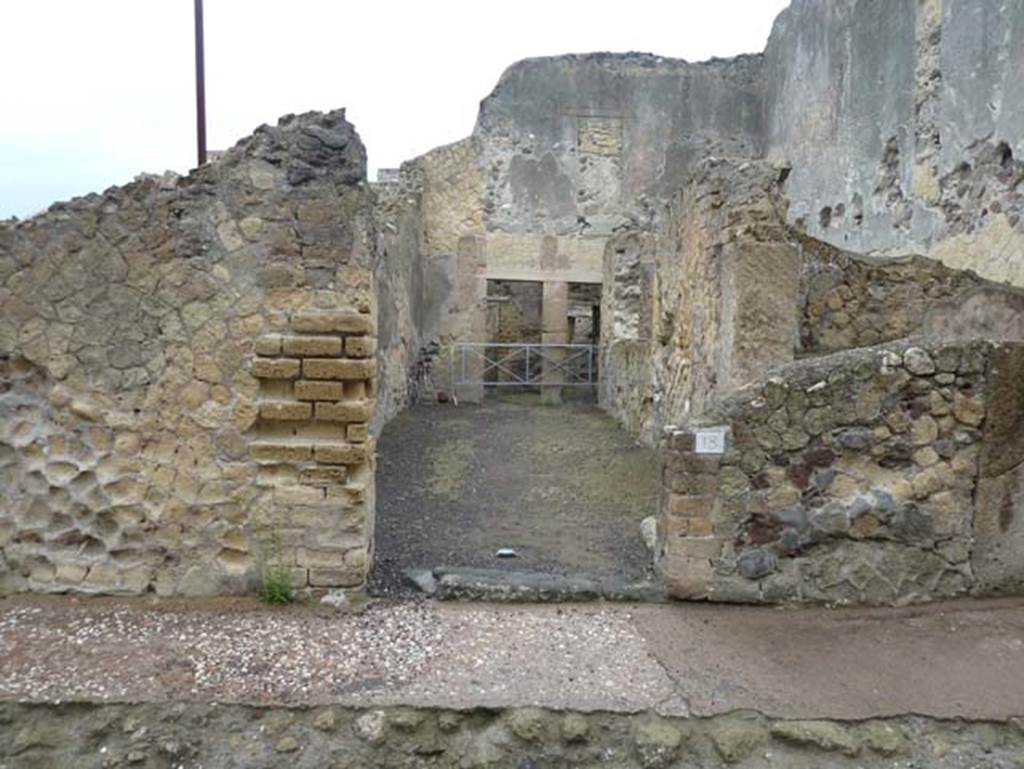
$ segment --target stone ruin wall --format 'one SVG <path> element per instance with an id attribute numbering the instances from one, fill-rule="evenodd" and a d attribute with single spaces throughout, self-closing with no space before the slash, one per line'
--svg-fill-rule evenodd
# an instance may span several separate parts
<path id="1" fill-rule="evenodd" d="M 652 371 L 674 370 L 680 377 L 660 391 L 662 411 L 653 422 L 648 412 L 621 408 L 620 417 L 635 430 L 658 429 L 667 433 L 657 560 L 671 594 L 681 597 L 743 602 L 903 603 L 962 594 L 1020 590 L 1023 562 L 1019 531 L 1024 508 L 1019 462 L 1024 453 L 1024 391 L 1020 389 L 1024 334 L 1024 293 L 920 257 L 864 260 L 786 227 L 777 171 L 766 162 L 715 160 L 684 192 L 655 258 L 666 252 L 678 271 L 658 269 L 650 309 L 654 323 L 647 355 Z M 729 448 L 723 457 L 695 454 L 693 429 L 703 425 L 729 428 Z M 665 288 L 678 293 L 665 303 Z"/>
<path id="2" fill-rule="evenodd" d="M 373 411 L 375 314 L 372 225 L 362 144 L 341 112 L 284 118 L 277 127 L 263 127 L 219 159 L 184 178 L 152 178 L 65 203 L 25 222 L 0 224 L 0 481 L 5 493 L 0 513 L 0 585 L 3 590 L 70 590 L 194 595 L 252 590 L 269 563 L 289 569 L 296 585 L 357 586 L 365 574 L 372 513 L 373 440 L 366 427 Z"/>
<path id="3" fill-rule="evenodd" d="M 589 54 L 525 60 L 508 68 L 491 94 L 483 101 L 474 135 L 479 143 L 486 188 L 483 207 L 487 227 L 493 231 L 602 239 L 625 227 L 645 227 L 660 216 L 661 204 L 683 183 L 696 163 L 712 154 L 751 156 L 759 152 L 763 107 L 759 85 L 760 56 L 747 56 L 698 64 L 646 54 Z"/>
<path id="4" fill-rule="evenodd" d="M 635 231 L 616 236 L 609 245 L 605 268 L 606 302 L 602 354 L 606 362 L 600 402 L 641 440 L 656 444 L 663 429 L 698 415 L 714 400 L 763 377 L 766 370 L 795 360 L 917 336 L 945 339 L 1011 341 L 1024 339 L 1024 291 L 992 282 L 925 257 L 868 257 L 841 250 L 786 224 L 788 202 L 783 193 L 785 175 L 771 162 L 713 157 L 698 166 L 689 184 L 674 197 L 655 236 Z M 631 323 L 614 322 L 625 313 Z"/>
<path id="5" fill-rule="evenodd" d="M 657 236 L 634 232 L 613 238 L 606 255 L 605 359 L 626 365 L 607 371 L 601 400 L 636 436 L 656 444 L 666 438 L 657 563 L 672 596 L 741 602 L 903 603 L 964 594 L 1018 591 L 1024 566 L 1019 531 L 1024 508 L 1019 462 L 1024 450 L 1024 391 L 1020 390 L 1024 311 L 1024 293 L 923 257 L 867 258 L 840 250 L 786 225 L 785 175 L 772 162 L 712 158 L 698 167 L 691 181 L 670 206 Z M 729 449 L 723 457 L 695 455 L 693 428 L 719 425 L 729 428 Z M 653 263 L 653 290 L 646 287 L 642 265 Z M 615 323 L 617 309 L 636 321 Z"/>
<path id="6" fill-rule="evenodd" d="M 695 454 L 692 430 L 673 431 L 666 456 L 658 557 L 669 591 L 676 596 L 745 603 L 822 602 L 841 604 L 900 604 L 973 593 L 1018 592 L 1024 582 L 1023 528 L 1024 494 L 1020 471 L 1024 406 L 1018 382 L 1024 367 L 1024 344 L 969 342 L 917 346 L 906 342 L 807 359 L 773 371 L 770 379 L 716 402 L 694 425 L 721 425 L 729 428 L 728 450 L 721 457 Z"/>
<path id="7" fill-rule="evenodd" d="M 799 251 L 784 222 L 785 202 L 779 191 L 778 170 L 763 161 L 711 158 L 697 165 L 690 182 L 669 202 L 657 233 L 625 233 L 610 243 L 605 275 L 608 316 L 627 308 L 640 319 L 637 326 L 645 330 L 640 340 L 611 323 L 602 339 L 605 378 L 601 390 L 601 404 L 640 440 L 654 445 L 667 425 L 683 423 L 713 398 L 759 376 L 766 367 L 792 360 L 796 335 L 797 284 L 800 267 Z M 629 256 L 631 242 L 643 243 L 648 273 L 616 269 L 614 260 Z"/>
<path id="8" fill-rule="evenodd" d="M 644 441 L 657 442 L 668 425 L 684 429 L 771 367 L 913 337 L 953 341 L 1020 338 L 1020 296 L 917 257 L 877 261 L 876 256 L 918 251 L 989 278 L 1021 283 L 1022 108 L 1020 34 L 993 35 L 991 29 L 1017 30 L 1024 17 L 1013 4 L 796 0 L 777 22 L 765 54 L 694 64 L 642 54 L 599 54 L 529 60 L 512 66 L 484 102 L 472 136 L 411 161 L 369 192 L 360 142 L 340 115 L 305 116 L 260 130 L 221 159 L 183 179 L 152 179 L 60 206 L 26 223 L 0 226 L 0 351 L 4 368 L 2 473 L 15 494 L 0 523 L 5 588 L 196 593 L 248 589 L 267 560 L 282 560 L 302 583 L 355 585 L 365 572 L 372 528 L 373 434 L 407 404 L 453 394 L 445 359 L 453 342 L 484 338 L 487 279 L 602 283 L 601 403 Z M 992 498 L 1017 499 L 1007 466 Z"/>
<path id="9" fill-rule="evenodd" d="M 986 281 L 973 272 L 957 270 L 925 257 L 868 258 L 840 250 L 820 241 L 794 233 L 803 255 L 799 294 L 799 315 L 800 337 L 797 349 L 797 356 L 820 355 L 851 348 L 864 347 L 917 334 L 942 338 L 1010 340 L 1024 339 L 1024 292 Z"/>

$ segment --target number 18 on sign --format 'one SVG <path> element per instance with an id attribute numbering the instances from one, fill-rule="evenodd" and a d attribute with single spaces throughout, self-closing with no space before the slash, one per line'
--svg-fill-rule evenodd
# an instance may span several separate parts
<path id="1" fill-rule="evenodd" d="M 726 448 L 726 438 L 727 428 L 723 427 L 714 427 L 695 430 L 695 454 L 708 454 L 715 455 L 724 453 Z"/>

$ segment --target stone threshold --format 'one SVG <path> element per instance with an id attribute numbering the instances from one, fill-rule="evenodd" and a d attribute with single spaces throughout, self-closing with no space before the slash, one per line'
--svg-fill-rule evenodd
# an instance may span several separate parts
<path id="1" fill-rule="evenodd" d="M 425 594 L 442 601 L 461 600 L 476 601 L 542 603 L 577 602 L 605 600 L 619 602 L 660 603 L 667 600 L 662 585 L 651 582 L 631 582 L 609 578 L 602 579 L 580 574 L 565 575 L 537 572 L 474 568 L 440 568 L 405 571 L 407 579 Z"/>

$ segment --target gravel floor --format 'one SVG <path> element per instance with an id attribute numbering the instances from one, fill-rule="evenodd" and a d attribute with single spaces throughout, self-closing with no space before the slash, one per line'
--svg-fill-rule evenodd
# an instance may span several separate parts
<path id="1" fill-rule="evenodd" d="M 640 535 L 640 521 L 657 510 L 657 463 L 654 451 L 636 445 L 614 420 L 589 403 L 569 403 L 556 407 L 542 407 L 530 397 L 502 397 L 479 405 L 417 407 L 400 414 L 385 429 L 378 448 L 376 532 L 373 589 L 379 596 L 405 593 L 403 573 L 408 569 L 475 568 L 577 575 L 639 583 L 649 576 L 651 558 Z M 494 553 L 501 547 L 512 547 L 519 557 L 499 560 Z"/>
<path id="2" fill-rule="evenodd" d="M 644 637 L 633 627 L 629 613 L 595 607 L 529 607 L 528 611 L 489 605 L 438 605 L 425 601 L 374 606 L 359 614 L 298 607 L 273 610 L 255 606 L 228 611 L 146 608 L 143 602 L 85 601 L 81 604 L 28 597 L 0 601 L 0 699 L 27 701 L 209 701 L 262 704 L 412 704 L 444 707 L 503 706 L 536 702 L 559 708 L 598 702 L 603 709 L 631 711 L 670 698 L 674 687 L 661 668 L 646 654 Z M 625 668 L 616 655 L 628 654 L 633 662 Z"/>

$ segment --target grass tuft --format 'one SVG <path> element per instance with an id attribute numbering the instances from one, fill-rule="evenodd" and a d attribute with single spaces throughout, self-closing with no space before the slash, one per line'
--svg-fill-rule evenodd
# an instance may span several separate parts
<path id="1" fill-rule="evenodd" d="M 290 575 L 286 569 L 276 566 L 270 568 L 264 573 L 260 593 L 260 599 L 265 603 L 272 605 L 290 604 L 294 598 L 294 590 Z"/>

